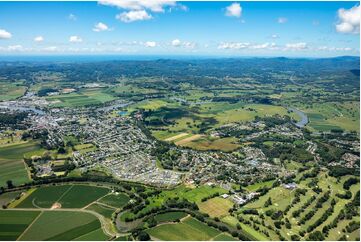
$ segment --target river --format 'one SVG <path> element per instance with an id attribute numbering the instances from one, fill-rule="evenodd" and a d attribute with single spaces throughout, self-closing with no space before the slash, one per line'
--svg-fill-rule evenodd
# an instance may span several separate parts
<path id="1" fill-rule="evenodd" d="M 303 112 L 295 108 L 289 107 L 288 110 L 291 111 L 295 112 L 297 114 L 301 117 L 301 120 L 294 124 L 298 127 L 301 128 L 303 128 L 309 121 L 308 116 Z"/>

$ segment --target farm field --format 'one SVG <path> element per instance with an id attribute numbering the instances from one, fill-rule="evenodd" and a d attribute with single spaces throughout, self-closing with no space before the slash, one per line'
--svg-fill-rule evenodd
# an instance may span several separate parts
<path id="1" fill-rule="evenodd" d="M 85 208 L 88 210 L 90 210 L 102 215 L 103 216 L 110 219 L 115 211 L 115 209 L 113 208 L 108 207 L 102 204 L 96 203 L 94 203 L 89 206 Z"/>
<path id="2" fill-rule="evenodd" d="M 117 193 L 119 194 L 110 194 L 100 199 L 99 202 L 110 206 L 113 207 L 121 208 L 127 204 L 130 200 L 130 199 L 126 194 L 122 193 Z"/>
<path id="3" fill-rule="evenodd" d="M 0 186 L 6 186 L 6 181 L 11 180 L 15 185 L 19 185 L 30 181 L 30 180 L 23 158 L 26 153 L 37 150 L 40 148 L 37 143 L 33 142 L 26 142 L 28 143 L 13 144 L 1 147 L 0 148 Z"/>
<path id="4" fill-rule="evenodd" d="M 183 212 L 167 212 L 165 213 L 159 214 L 154 217 L 155 220 L 159 223 L 169 222 L 182 219 L 183 218 L 187 216 L 187 213 Z"/>
<path id="5" fill-rule="evenodd" d="M 229 213 L 229 209 L 233 207 L 233 202 L 224 198 L 216 197 L 208 200 L 199 204 L 200 211 L 208 214 L 212 217 L 216 217 L 220 218 L 228 214 Z"/>
<path id="6" fill-rule="evenodd" d="M 54 211 L 46 211 L 41 214 L 36 220 L 18 240 L 72 240 L 99 229 L 100 227 L 100 222 L 94 215 L 82 212 Z"/>
<path id="7" fill-rule="evenodd" d="M 4 101 L 13 100 L 19 97 L 20 97 L 25 93 L 26 89 L 22 82 L 0 82 L 0 101 Z"/>
<path id="8" fill-rule="evenodd" d="M 16 240 L 26 229 L 39 215 L 41 211 L 14 211 L 0 210 L 0 240 Z"/>
<path id="9" fill-rule="evenodd" d="M 210 227 L 192 218 L 187 218 L 180 223 L 174 224 L 163 224 L 147 230 L 150 235 L 156 239 L 165 240 L 202 240 L 200 241 L 210 240 L 220 234 L 221 232 Z"/>
<path id="10" fill-rule="evenodd" d="M 62 185 L 58 186 L 46 186 L 38 188 L 22 201 L 17 207 L 20 208 L 31 208 L 36 207 L 45 208 L 49 208 L 55 203 L 60 203 L 62 208 L 81 208 L 109 193 L 109 189 L 100 187 L 80 185 Z"/>

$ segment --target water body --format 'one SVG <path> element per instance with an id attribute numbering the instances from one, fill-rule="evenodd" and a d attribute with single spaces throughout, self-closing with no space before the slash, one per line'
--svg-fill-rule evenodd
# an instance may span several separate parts
<path id="1" fill-rule="evenodd" d="M 117 113 L 121 116 L 125 116 L 127 113 L 127 111 L 121 111 Z"/>
<path id="2" fill-rule="evenodd" d="M 287 109 L 291 111 L 292 111 L 299 115 L 301 118 L 301 120 L 294 124 L 297 126 L 297 127 L 302 128 L 306 125 L 308 124 L 309 120 L 307 115 L 303 112 L 295 108 L 290 107 L 290 108 Z"/>

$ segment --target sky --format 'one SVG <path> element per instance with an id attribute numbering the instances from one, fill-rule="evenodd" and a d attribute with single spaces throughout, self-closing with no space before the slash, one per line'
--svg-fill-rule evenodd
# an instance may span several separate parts
<path id="1" fill-rule="evenodd" d="M 360 48 L 360 22 L 361 10 L 358 2 L 239 2 L 235 1 L 225 2 L 179 2 L 164 0 L 103 0 L 88 2 L 0 2 L 0 56 L 19 55 L 166 55 L 199 56 L 269 56 L 304 57 L 326 57 L 350 55 L 359 56 Z"/>

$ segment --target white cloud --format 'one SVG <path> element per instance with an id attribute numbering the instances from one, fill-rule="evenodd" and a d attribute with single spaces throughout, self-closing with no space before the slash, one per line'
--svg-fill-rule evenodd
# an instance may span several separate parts
<path id="1" fill-rule="evenodd" d="M 223 42 L 218 45 L 218 49 L 244 49 L 249 47 L 250 45 L 250 43 L 244 42 L 246 43 L 240 42 Z"/>
<path id="2" fill-rule="evenodd" d="M 321 46 L 317 48 L 317 50 L 324 51 L 352 51 L 353 49 L 354 48 L 346 47 L 333 47 L 325 46 Z"/>
<path id="3" fill-rule="evenodd" d="M 338 10 L 338 14 L 339 22 L 336 26 L 336 31 L 342 33 L 349 33 L 356 34 L 360 33 L 361 10 L 360 6 L 355 6 L 350 9 L 346 9 L 342 8 Z"/>
<path id="4" fill-rule="evenodd" d="M 153 41 L 147 41 L 147 43 L 146 41 L 144 45 L 147 47 L 156 47 L 157 45 L 157 43 Z"/>
<path id="5" fill-rule="evenodd" d="M 278 23 L 282 24 L 287 22 L 289 20 L 287 18 L 283 17 L 279 17 L 277 20 Z"/>
<path id="6" fill-rule="evenodd" d="M 190 49 L 194 49 L 197 45 L 195 42 L 187 41 L 180 41 L 179 39 L 175 39 L 171 41 L 171 45 L 174 47 L 181 47 Z"/>
<path id="7" fill-rule="evenodd" d="M 54 46 L 47 46 L 49 47 L 44 47 L 43 50 L 46 51 L 52 52 L 53 51 L 57 51 L 58 49 L 58 47 Z"/>
<path id="8" fill-rule="evenodd" d="M 171 42 L 172 46 L 178 47 L 179 45 L 180 47 L 181 41 L 179 39 L 175 39 Z"/>
<path id="9" fill-rule="evenodd" d="M 0 39 L 10 39 L 12 36 L 12 34 L 7 31 L 3 29 L 0 29 Z"/>
<path id="10" fill-rule="evenodd" d="M 77 19 L 77 17 L 73 14 L 69 14 L 68 17 L 69 20 L 76 21 Z"/>
<path id="11" fill-rule="evenodd" d="M 232 3 L 230 6 L 226 7 L 226 16 L 233 17 L 237 17 L 237 18 L 241 17 L 242 12 L 242 8 L 239 3 Z"/>
<path id="12" fill-rule="evenodd" d="M 274 34 L 270 36 L 274 39 L 276 39 L 280 37 L 276 34 Z"/>
<path id="13" fill-rule="evenodd" d="M 23 50 L 23 46 L 21 45 L 10 45 L 9 47 L 8 45 L 8 50 L 11 51 L 22 51 Z"/>
<path id="14" fill-rule="evenodd" d="M 105 24 L 101 22 L 100 22 L 96 24 L 95 25 L 93 29 L 94 32 L 109 31 L 110 31 L 109 27 Z"/>
<path id="15" fill-rule="evenodd" d="M 164 7 L 169 6 L 176 6 L 176 1 L 166 0 L 101 0 L 97 3 L 104 5 L 112 6 L 124 9 L 131 10 L 141 10 L 148 9 L 153 12 L 164 12 Z"/>
<path id="16" fill-rule="evenodd" d="M 298 42 L 300 43 L 289 43 L 285 45 L 285 50 L 303 50 L 308 48 L 307 43 L 303 42 Z"/>
<path id="17" fill-rule="evenodd" d="M 34 39 L 35 42 L 43 42 L 44 40 L 43 36 L 36 36 Z"/>
<path id="18" fill-rule="evenodd" d="M 117 15 L 116 14 L 116 19 L 117 19 L 123 22 L 128 23 L 136 21 L 139 21 L 152 19 L 152 16 L 149 14 L 144 10 L 133 10 L 135 11 L 130 11 L 121 13 Z"/>
<path id="19" fill-rule="evenodd" d="M 75 43 L 79 43 L 83 41 L 82 38 L 81 38 L 78 36 L 70 36 L 69 41 L 70 42 Z"/>

